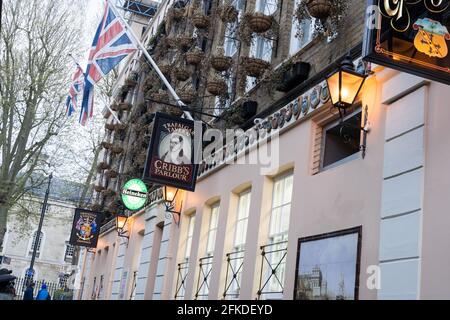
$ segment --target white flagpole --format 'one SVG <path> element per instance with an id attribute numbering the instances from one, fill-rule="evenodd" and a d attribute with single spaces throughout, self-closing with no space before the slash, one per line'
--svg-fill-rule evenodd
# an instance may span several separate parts
<path id="1" fill-rule="evenodd" d="M 183 111 L 187 119 L 194 120 L 192 116 L 189 111 L 184 110 L 185 104 L 182 102 L 177 94 L 166 78 L 157 65 L 140 41 L 135 35 L 132 29 L 121 15 L 117 12 L 115 7 L 111 3 L 111 8 L 117 17 L 122 21 L 125 26 L 126 30 L 130 32 L 127 33 L 133 38 L 133 40 L 137 46 L 143 53 L 150 63 L 156 72 L 180 107 Z"/>

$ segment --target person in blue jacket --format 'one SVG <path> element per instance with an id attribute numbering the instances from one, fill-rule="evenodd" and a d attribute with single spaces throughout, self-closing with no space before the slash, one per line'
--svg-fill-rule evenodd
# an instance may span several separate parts
<path id="1" fill-rule="evenodd" d="M 43 283 L 40 290 L 39 291 L 36 297 L 36 300 L 51 300 L 50 294 L 49 293 L 47 289 L 47 285 L 44 283 Z"/>

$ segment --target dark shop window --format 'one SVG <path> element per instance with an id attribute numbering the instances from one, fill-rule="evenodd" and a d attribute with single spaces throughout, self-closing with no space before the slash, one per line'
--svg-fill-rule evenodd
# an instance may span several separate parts
<path id="1" fill-rule="evenodd" d="M 358 110 L 348 115 L 341 120 L 336 121 L 324 127 L 323 135 L 322 154 L 322 169 L 326 169 L 332 166 L 335 166 L 347 161 L 352 160 L 357 158 L 360 150 L 361 140 L 361 119 L 362 113 L 360 108 Z"/>

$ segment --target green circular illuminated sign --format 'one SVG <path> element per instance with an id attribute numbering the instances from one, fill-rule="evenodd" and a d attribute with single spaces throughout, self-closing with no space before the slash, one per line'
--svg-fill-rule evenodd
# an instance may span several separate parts
<path id="1" fill-rule="evenodd" d="M 126 208 L 130 210 L 138 210 L 142 208 L 145 204 L 147 200 L 147 194 L 148 190 L 144 182 L 139 179 L 132 179 L 125 183 L 122 189 L 122 193 L 121 195 L 122 201 Z"/>

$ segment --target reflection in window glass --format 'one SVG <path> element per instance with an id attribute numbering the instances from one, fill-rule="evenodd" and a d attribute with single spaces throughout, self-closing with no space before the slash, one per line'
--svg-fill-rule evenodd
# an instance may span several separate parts
<path id="1" fill-rule="evenodd" d="M 187 235 L 186 242 L 185 259 L 188 260 L 190 255 L 191 249 L 192 240 L 194 228 L 195 220 L 195 214 L 194 214 L 189 217 L 189 223 Z"/>

